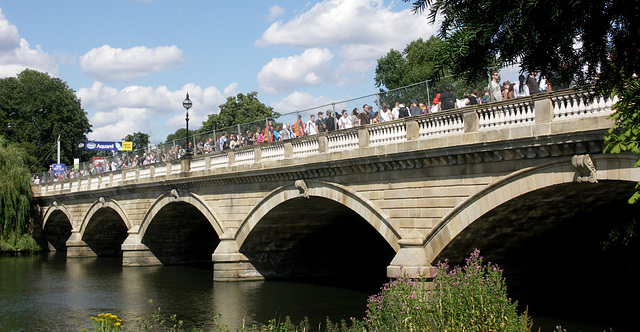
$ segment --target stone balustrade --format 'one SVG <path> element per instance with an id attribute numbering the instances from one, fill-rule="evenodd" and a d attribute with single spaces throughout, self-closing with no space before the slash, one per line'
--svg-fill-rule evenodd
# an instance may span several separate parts
<path id="1" fill-rule="evenodd" d="M 149 181 L 162 177 L 167 178 L 175 175 L 186 176 L 192 174 L 213 171 L 224 172 L 227 167 L 303 158 L 319 154 L 341 152 L 418 140 L 428 140 L 449 135 L 487 132 L 506 128 L 532 126 L 586 117 L 612 114 L 612 106 L 617 101 L 617 97 L 595 96 L 592 90 L 582 88 L 563 90 L 551 93 L 543 93 L 532 96 L 444 111 L 431 114 L 409 117 L 392 121 L 362 126 L 347 130 L 341 130 L 288 140 L 230 150 L 163 163 L 119 170 L 111 172 L 33 186 L 35 192 L 44 195 L 65 192 L 93 190 Z"/>

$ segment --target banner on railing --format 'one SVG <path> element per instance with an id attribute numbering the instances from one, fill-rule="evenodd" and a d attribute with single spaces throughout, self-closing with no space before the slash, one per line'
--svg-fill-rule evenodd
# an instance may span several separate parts
<path id="1" fill-rule="evenodd" d="M 61 174 L 65 173 L 66 167 L 66 165 L 64 164 L 52 164 L 51 167 L 52 172 L 54 176 L 57 176 Z"/>
<path id="2" fill-rule="evenodd" d="M 85 150 L 91 150 L 112 151 L 132 151 L 132 142 L 125 142 L 103 141 L 86 141 L 83 145 Z"/>

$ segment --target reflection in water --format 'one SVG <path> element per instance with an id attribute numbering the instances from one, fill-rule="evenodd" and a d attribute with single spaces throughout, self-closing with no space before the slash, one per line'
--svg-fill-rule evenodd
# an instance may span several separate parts
<path id="1" fill-rule="evenodd" d="M 72 331 L 91 326 L 90 317 L 109 312 L 117 315 L 129 325 L 135 327 L 138 318 L 151 316 L 158 306 L 165 315 L 174 314 L 184 321 L 187 328 L 197 327 L 206 330 L 211 327 L 218 313 L 222 314 L 222 322 L 235 329 L 244 321 L 246 325 L 265 322 L 273 318 L 283 318 L 289 314 L 295 322 L 307 315 L 315 326 L 329 316 L 333 321 L 363 316 L 367 296 L 376 291 L 355 291 L 337 287 L 283 281 L 271 282 L 238 282 L 222 283 L 212 282 L 212 266 L 203 267 L 181 266 L 146 267 L 122 267 L 120 258 L 80 258 L 67 260 L 64 252 L 27 256 L 4 256 L 0 258 L 0 331 L 21 330 L 25 331 L 50 330 Z"/>
<path id="2" fill-rule="evenodd" d="M 295 323 L 308 316 L 314 329 L 328 317 L 335 322 L 352 317 L 361 318 L 364 314 L 367 296 L 376 292 L 379 285 L 367 290 L 287 281 L 247 282 L 212 282 L 212 267 L 174 266 L 152 267 L 122 267 L 119 258 L 79 258 L 67 260 L 64 253 L 45 253 L 32 256 L 0 256 L 0 331 L 74 331 L 91 327 L 90 317 L 109 312 L 117 315 L 136 331 L 138 318 L 150 317 L 159 306 L 164 317 L 174 313 L 185 322 L 185 331 L 194 327 L 210 330 L 218 313 L 222 313 L 222 322 L 237 330 L 243 322 L 248 326 L 275 318 L 284 319 L 288 314 Z M 571 331 L 598 331 L 609 330 L 607 326 L 588 326 L 553 318 L 534 317 L 535 330 L 552 331 L 557 324 Z M 617 332 L 624 332 L 622 328 L 613 328 Z"/>

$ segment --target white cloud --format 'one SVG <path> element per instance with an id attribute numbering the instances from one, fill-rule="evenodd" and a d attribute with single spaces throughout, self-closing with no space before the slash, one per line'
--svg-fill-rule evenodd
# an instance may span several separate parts
<path id="1" fill-rule="evenodd" d="M 280 21 L 273 23 L 255 44 L 259 46 L 284 45 L 289 45 L 306 48 L 311 47 L 323 47 L 331 45 L 368 45 L 384 47 L 391 43 L 404 46 L 407 42 L 422 37 L 427 37 L 434 32 L 435 28 L 429 28 L 426 15 L 414 15 L 408 7 L 401 11 L 392 11 L 391 6 L 385 6 L 382 0 L 329 0 L 320 2 L 307 11 L 284 24 Z M 389 50 L 383 49 L 384 53 Z"/>
<path id="2" fill-rule="evenodd" d="M 129 86 L 120 90 L 105 85 L 97 81 L 89 88 L 80 88 L 76 94 L 81 100 L 83 108 L 93 114 L 89 119 L 93 126 L 93 132 L 89 134 L 89 139 L 102 140 L 118 140 L 134 132 L 143 132 L 149 134 L 153 143 L 163 141 L 167 135 L 185 126 L 185 109 L 181 106 L 187 92 L 194 105 L 189 112 L 190 123 L 190 129 L 198 129 L 210 113 L 219 112 L 219 105 L 225 102 L 227 96 L 236 94 L 237 83 L 232 83 L 221 92 L 215 87 L 200 87 L 193 84 L 188 84 L 175 91 L 170 91 L 164 86 L 154 88 L 146 86 Z M 162 123 L 158 125 L 153 123 Z"/>
<path id="3" fill-rule="evenodd" d="M 305 50 L 301 55 L 296 55 L 283 58 L 277 58 L 273 59 L 261 69 L 257 76 L 258 83 L 264 92 L 273 94 L 282 93 L 301 86 L 317 86 L 327 84 L 330 80 L 334 79 L 334 70 L 331 66 L 330 62 L 334 55 L 327 49 L 320 49 L 314 48 Z"/>
<path id="4" fill-rule="evenodd" d="M 268 11 L 267 18 L 268 21 L 272 21 L 276 19 L 276 18 L 280 16 L 284 13 L 284 9 L 281 7 L 277 5 L 273 5 L 275 6 L 270 7 Z"/>
<path id="5" fill-rule="evenodd" d="M 340 87 L 359 82 L 376 64 L 376 60 L 385 55 L 392 48 L 401 50 L 410 42 L 419 38 L 428 38 L 436 32 L 436 27 L 428 24 L 427 15 L 413 15 L 408 5 L 402 11 L 394 11 L 390 5 L 385 5 L 383 0 L 326 0 L 316 4 L 308 10 L 286 22 L 279 21 L 272 24 L 254 44 L 261 47 L 285 45 L 307 49 L 301 55 L 275 59 L 264 66 L 258 76 L 258 82 L 265 93 L 286 93 L 307 86 L 330 84 Z M 322 50 L 327 54 L 331 54 L 331 59 L 317 57 L 318 50 Z M 328 63 L 332 58 L 333 66 Z M 321 65 L 318 60 L 325 61 Z"/>
<path id="6" fill-rule="evenodd" d="M 125 50 L 118 48 L 114 48 L 108 45 L 104 45 L 98 48 L 95 48 L 80 57 L 80 65 L 85 72 L 96 79 L 103 82 L 125 82 L 140 78 L 152 73 L 165 71 L 177 67 L 183 62 L 182 55 L 182 51 L 176 46 L 166 46 L 154 48 L 149 48 L 142 46 L 130 48 Z"/>
<path id="7" fill-rule="evenodd" d="M 283 114 L 297 111 L 298 110 L 305 109 L 309 107 L 309 105 L 323 105 L 331 103 L 331 100 L 328 98 L 323 96 L 319 97 L 314 97 L 307 92 L 295 91 L 279 101 L 271 103 L 270 106 L 273 107 L 276 112 Z"/>
<path id="8" fill-rule="evenodd" d="M 0 77 L 8 77 L 13 76 L 28 68 L 55 75 L 58 70 L 58 66 L 52 57 L 41 49 L 37 44 L 33 49 L 25 39 L 20 38 L 17 27 L 9 22 L 2 13 L 0 8 Z"/>

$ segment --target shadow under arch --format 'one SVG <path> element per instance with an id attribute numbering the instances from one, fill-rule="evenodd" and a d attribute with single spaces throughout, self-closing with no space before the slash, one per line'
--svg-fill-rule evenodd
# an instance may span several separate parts
<path id="1" fill-rule="evenodd" d="M 79 236 L 97 256 L 122 256 L 121 246 L 128 235 L 128 231 L 133 227 L 127 214 L 117 201 L 109 199 L 100 198 L 91 205 L 84 217 L 79 228 Z"/>
<path id="2" fill-rule="evenodd" d="M 298 189 L 294 184 L 284 186 L 277 188 L 269 193 L 254 207 L 243 221 L 237 231 L 235 235 L 237 246 L 241 247 L 248 236 L 262 218 L 275 207 L 287 201 L 302 197 L 304 195 L 323 198 L 337 203 L 343 205 L 352 210 L 370 224 L 385 240 L 393 250 L 397 252 L 400 247 L 398 242 L 401 237 L 397 230 L 389 223 L 389 217 L 371 201 L 355 191 L 345 186 L 339 184 L 321 181 L 315 181 L 305 180 L 307 188 L 305 193 L 301 193 L 302 189 Z"/>
<path id="3" fill-rule="evenodd" d="M 223 229 L 219 222 L 220 219 L 216 212 L 208 206 L 204 200 L 196 194 L 189 192 L 186 193 L 173 190 L 170 192 L 162 195 L 156 199 L 145 213 L 138 231 L 140 238 L 144 238 L 145 233 L 151 222 L 161 209 L 169 204 L 179 202 L 186 203 L 196 208 L 207 220 L 218 236 L 218 237 L 222 235 Z"/>
<path id="4" fill-rule="evenodd" d="M 141 243 L 147 246 L 152 254 L 164 265 L 199 263 L 212 264 L 211 256 L 220 242 L 219 238 L 223 231 L 222 226 L 218 223 L 219 218 L 213 209 L 209 207 L 203 199 L 194 193 L 178 191 L 174 189 L 159 197 L 146 212 L 138 231 Z"/>
<path id="5" fill-rule="evenodd" d="M 517 197 L 546 188 L 566 184 L 573 184 L 586 186 L 590 183 L 577 183 L 577 174 L 576 169 L 572 164 L 570 158 L 533 167 L 526 168 L 515 172 L 490 185 L 460 204 L 449 213 L 443 217 L 430 234 L 424 239 L 424 247 L 428 260 L 433 264 L 445 247 L 469 226 L 488 212 Z M 640 181 L 640 172 L 632 167 L 636 158 L 628 153 L 618 155 L 599 155 L 591 156 L 597 170 L 596 175 L 597 181 L 623 181 L 634 183 Z"/>
<path id="6" fill-rule="evenodd" d="M 45 250 L 66 251 L 66 242 L 71 235 L 71 232 L 73 228 L 73 217 L 65 205 L 54 202 L 54 203 L 47 208 L 42 219 L 42 230 L 41 237 L 38 241 L 40 246 Z"/>
<path id="7" fill-rule="evenodd" d="M 399 235 L 387 224 L 387 217 L 368 200 L 355 192 L 336 184 L 317 181 L 308 181 L 278 188 L 270 193 L 259 203 L 253 209 L 237 232 L 236 242 L 240 251 L 264 279 L 293 279 L 371 291 L 378 289 L 383 282 L 387 280 L 386 269 L 398 250 Z M 358 275 L 367 276 L 367 278 L 351 278 Z"/>

